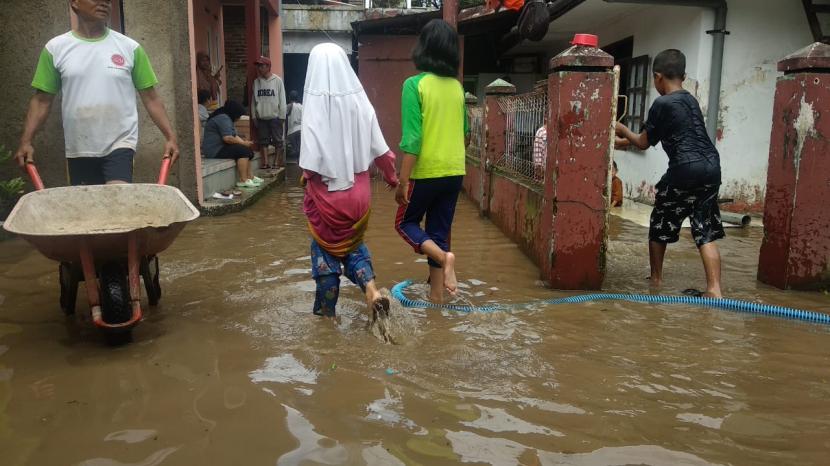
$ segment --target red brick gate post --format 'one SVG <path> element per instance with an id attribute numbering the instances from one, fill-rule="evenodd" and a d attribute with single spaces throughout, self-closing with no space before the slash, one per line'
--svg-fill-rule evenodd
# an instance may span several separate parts
<path id="1" fill-rule="evenodd" d="M 758 275 L 760 281 L 781 288 L 817 289 L 830 286 L 830 188 L 830 45 L 816 43 L 787 57 L 778 64 L 778 70 L 784 72 L 784 76 L 778 78 L 775 96 L 770 146 L 764 217 L 765 234 L 760 253 Z"/>
<path id="2" fill-rule="evenodd" d="M 489 215 L 490 208 L 492 167 L 505 152 L 505 133 L 506 123 L 505 116 L 500 107 L 498 101 L 500 96 L 513 95 L 517 92 L 515 86 L 501 79 L 496 79 L 485 88 L 485 114 L 484 118 L 485 126 L 485 149 L 481 156 L 480 174 L 481 180 L 480 214 L 485 216 Z"/>
<path id="3" fill-rule="evenodd" d="M 542 270 L 543 278 L 555 289 L 600 289 L 605 276 L 605 259 L 609 202 L 609 185 L 617 86 L 613 57 L 597 48 L 588 46 L 573 46 L 551 59 L 548 80 L 549 116 L 547 128 L 548 152 L 544 192 L 547 208 L 543 210 L 542 225 L 552 225 L 549 262 Z"/>

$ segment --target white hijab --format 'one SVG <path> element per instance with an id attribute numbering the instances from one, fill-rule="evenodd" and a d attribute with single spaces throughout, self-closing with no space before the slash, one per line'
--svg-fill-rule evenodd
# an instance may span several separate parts
<path id="1" fill-rule="evenodd" d="M 340 191 L 350 189 L 354 184 L 355 174 L 367 171 L 373 160 L 389 151 L 379 126 L 376 114 L 358 78 L 352 69 L 343 49 L 332 42 L 314 46 L 310 54 L 303 99 L 302 140 L 299 161 L 301 168 L 320 174 L 329 191 Z"/>

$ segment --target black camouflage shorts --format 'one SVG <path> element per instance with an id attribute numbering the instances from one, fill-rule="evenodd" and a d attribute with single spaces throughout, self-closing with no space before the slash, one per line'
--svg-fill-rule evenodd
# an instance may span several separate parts
<path id="1" fill-rule="evenodd" d="M 725 236 L 717 201 L 720 184 L 707 184 L 694 188 L 676 188 L 661 180 L 656 187 L 655 205 L 650 218 L 649 239 L 656 242 L 665 243 L 673 243 L 678 241 L 681 227 L 685 217 L 690 219 L 692 235 L 698 248 Z"/>

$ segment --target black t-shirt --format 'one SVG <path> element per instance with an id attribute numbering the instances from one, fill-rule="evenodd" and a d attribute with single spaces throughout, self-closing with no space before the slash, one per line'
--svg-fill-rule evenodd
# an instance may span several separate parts
<path id="1" fill-rule="evenodd" d="M 684 89 L 659 97 L 651 106 L 645 128 L 649 142 L 653 147 L 660 141 L 669 158 L 668 170 L 664 177 L 669 183 L 680 186 L 690 187 L 702 184 L 721 183 L 720 155 L 708 136 L 700 107 L 696 99 Z"/>

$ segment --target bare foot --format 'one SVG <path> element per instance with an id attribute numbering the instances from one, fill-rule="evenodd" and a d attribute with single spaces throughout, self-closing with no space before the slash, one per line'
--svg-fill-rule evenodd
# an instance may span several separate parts
<path id="1" fill-rule="evenodd" d="M 706 298 L 721 299 L 723 298 L 722 293 L 718 291 L 708 291 L 704 293 L 701 296 Z"/>
<path id="2" fill-rule="evenodd" d="M 389 314 L 390 302 L 388 298 L 378 293 L 377 297 L 373 300 L 372 305 L 372 321 L 376 321 L 379 319 L 384 319 L 388 318 Z"/>
<path id="3" fill-rule="evenodd" d="M 447 251 L 443 265 L 444 281 L 444 286 L 451 295 L 455 295 L 457 291 L 457 281 L 455 271 L 455 257 L 453 253 Z"/>
<path id="4" fill-rule="evenodd" d="M 655 278 L 650 276 L 645 278 L 648 280 L 651 287 L 660 287 L 663 281 L 659 278 Z"/>

